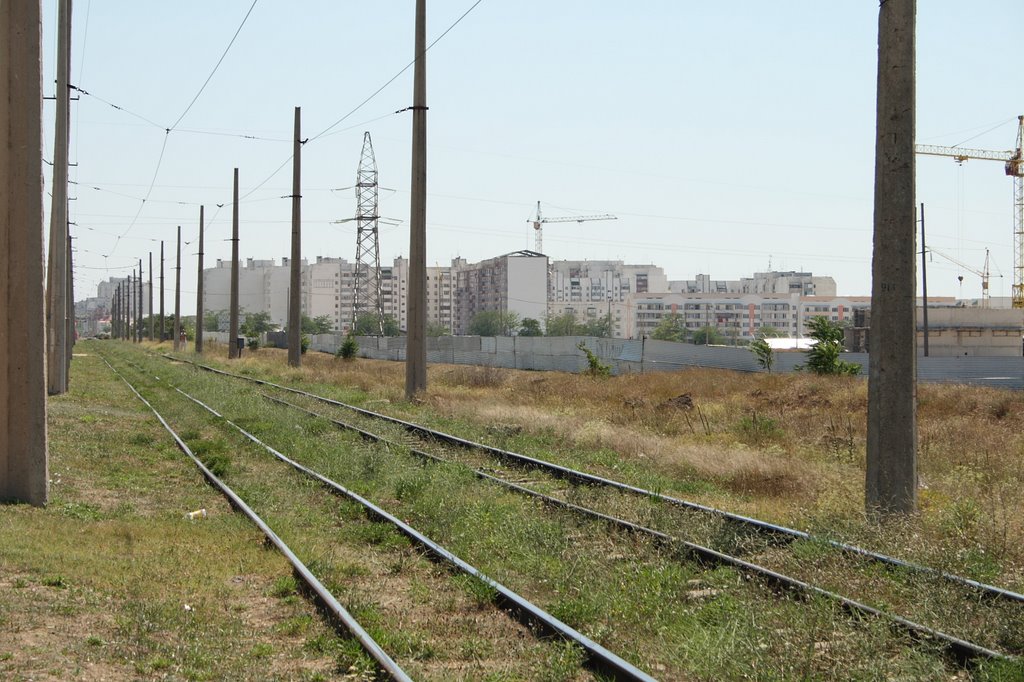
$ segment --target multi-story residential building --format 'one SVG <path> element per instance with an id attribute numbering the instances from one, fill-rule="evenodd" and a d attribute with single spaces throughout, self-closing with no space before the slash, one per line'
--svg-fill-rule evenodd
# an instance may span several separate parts
<path id="1" fill-rule="evenodd" d="M 698 274 L 694 280 L 678 280 L 670 281 L 667 290 L 673 293 L 701 294 L 767 294 L 782 295 L 797 294 L 807 296 L 836 296 L 836 285 L 833 278 L 825 276 L 815 276 L 809 272 L 785 271 L 787 272 L 771 271 L 770 272 L 754 273 L 753 277 L 742 278 L 738 280 L 712 280 L 707 274 Z"/>
<path id="2" fill-rule="evenodd" d="M 547 313 L 548 269 L 548 256 L 532 251 L 524 250 L 507 254 L 475 264 L 463 264 L 453 269 L 455 278 L 455 305 L 454 334 L 467 334 L 471 321 L 477 313 L 486 311 L 515 312 L 520 319 L 531 318 L 543 322 Z"/>
<path id="3" fill-rule="evenodd" d="M 806 296 L 799 294 L 681 293 L 635 297 L 635 331 L 638 336 L 649 336 L 667 314 L 676 313 L 682 315 L 686 328 L 691 332 L 704 327 L 714 327 L 727 338 L 752 339 L 763 326 L 773 328 L 785 336 L 800 337 L 805 335 L 807 320 L 815 316 L 825 316 L 836 322 L 848 321 L 854 310 L 870 307 L 870 297 Z"/>
<path id="4" fill-rule="evenodd" d="M 283 265 L 277 266 L 273 260 L 257 260 L 249 258 L 239 266 L 239 308 L 242 314 L 264 312 L 269 314 L 274 324 L 285 325 L 287 318 L 290 283 L 290 268 L 286 258 Z M 227 311 L 230 307 L 231 262 L 218 258 L 215 267 L 204 269 L 203 307 L 206 314 Z"/>
<path id="5" fill-rule="evenodd" d="M 548 278 L 548 317 L 557 317 L 571 312 L 581 324 L 595 321 L 608 315 L 612 316 L 612 337 L 627 338 L 633 335 L 634 328 L 631 302 L 634 296 L 668 292 L 668 280 L 662 268 L 651 264 L 640 265 L 628 264 L 618 260 L 598 261 L 566 261 L 551 261 Z"/>

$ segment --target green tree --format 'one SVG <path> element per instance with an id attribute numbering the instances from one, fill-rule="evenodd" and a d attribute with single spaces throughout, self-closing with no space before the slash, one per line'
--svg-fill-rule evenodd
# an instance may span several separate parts
<path id="1" fill-rule="evenodd" d="M 724 338 L 717 328 L 710 326 L 705 326 L 695 331 L 692 338 L 693 343 L 699 345 L 718 345 L 723 343 Z"/>
<path id="2" fill-rule="evenodd" d="M 322 315 L 315 318 L 309 318 L 306 314 L 301 314 L 301 333 L 308 334 L 324 334 L 332 331 L 333 325 L 331 318 L 326 315 Z"/>
<path id="3" fill-rule="evenodd" d="M 220 318 L 228 316 L 228 311 L 224 310 L 217 311 L 209 311 L 203 314 L 203 329 L 206 331 L 220 331 Z"/>
<path id="4" fill-rule="evenodd" d="M 519 336 L 535 337 L 543 336 L 539 321 L 533 318 L 524 318 L 521 323 L 518 333 Z"/>
<path id="5" fill-rule="evenodd" d="M 265 312 L 254 313 L 246 314 L 244 323 L 240 327 L 240 332 L 245 336 L 249 338 L 258 338 L 261 334 L 274 330 L 276 326 L 272 322 L 269 313 Z"/>
<path id="6" fill-rule="evenodd" d="M 519 321 L 518 314 L 511 311 L 481 311 L 474 316 L 470 323 L 468 331 L 470 335 L 485 336 L 509 336 L 516 329 Z"/>
<path id="7" fill-rule="evenodd" d="M 684 342 L 687 337 L 687 331 L 683 316 L 679 313 L 673 312 L 663 316 L 659 323 L 651 333 L 651 338 L 661 340 L 679 342 Z"/>
<path id="8" fill-rule="evenodd" d="M 806 363 L 797 367 L 798 371 L 805 369 L 817 374 L 834 375 L 855 375 L 860 373 L 861 365 L 857 363 L 850 363 L 840 360 L 840 354 L 843 350 L 844 330 L 841 324 L 833 322 L 824 316 L 815 316 L 806 322 L 809 332 L 809 336 L 817 342 L 809 350 L 805 351 Z"/>
<path id="9" fill-rule="evenodd" d="M 359 347 L 354 335 L 350 332 L 345 338 L 345 340 L 339 348 L 336 355 L 345 360 L 354 360 L 359 351 Z"/>
<path id="10" fill-rule="evenodd" d="M 373 312 L 364 312 L 357 316 L 353 331 L 356 336 L 380 336 L 380 332 L 377 314 Z M 383 326 L 384 336 L 398 336 L 400 332 L 399 326 L 396 320 L 390 315 L 385 315 L 383 319 Z"/>
<path id="11" fill-rule="evenodd" d="M 774 363 L 774 351 L 764 338 L 760 336 L 750 343 L 749 349 L 755 356 L 759 365 L 770 374 Z"/>
<path id="12" fill-rule="evenodd" d="M 438 337 L 451 335 L 450 329 L 445 325 L 438 322 L 428 322 L 426 332 L 427 337 Z"/>
<path id="13" fill-rule="evenodd" d="M 550 337 L 567 336 L 573 336 L 578 334 L 578 325 L 574 313 L 570 312 L 566 312 L 560 315 L 548 316 L 546 323 L 546 335 Z"/>
<path id="14" fill-rule="evenodd" d="M 579 332 L 581 335 L 608 338 L 612 336 L 612 319 L 610 313 L 597 318 L 589 320 L 583 325 Z"/>

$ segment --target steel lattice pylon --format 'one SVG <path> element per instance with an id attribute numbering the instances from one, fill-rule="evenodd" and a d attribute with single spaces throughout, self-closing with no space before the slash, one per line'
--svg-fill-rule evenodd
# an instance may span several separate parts
<path id="1" fill-rule="evenodd" d="M 378 229 L 378 192 L 377 169 L 369 131 L 364 133 L 364 139 L 355 188 L 357 200 L 357 238 L 354 279 L 352 329 L 361 315 L 368 312 L 375 315 L 377 331 L 382 337 L 384 332 L 384 318 L 381 282 Z"/>

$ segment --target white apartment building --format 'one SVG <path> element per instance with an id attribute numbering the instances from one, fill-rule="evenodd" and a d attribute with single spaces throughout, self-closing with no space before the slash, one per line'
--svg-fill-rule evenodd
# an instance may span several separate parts
<path id="1" fill-rule="evenodd" d="M 816 316 L 825 316 L 836 322 L 850 321 L 854 310 L 870 308 L 870 297 L 805 296 L 800 294 L 668 293 L 634 298 L 635 324 L 635 336 L 649 336 L 667 314 L 676 313 L 682 315 L 687 329 L 692 332 L 704 327 L 715 327 L 725 338 L 753 339 L 762 327 L 773 327 L 782 335 L 799 338 L 806 334 L 806 320 Z"/>
<path id="2" fill-rule="evenodd" d="M 274 324 L 283 326 L 287 320 L 290 283 L 290 269 L 287 257 L 279 267 L 273 260 L 256 260 L 250 258 L 241 263 L 239 269 L 239 307 L 241 314 L 267 312 Z M 205 315 L 230 310 L 231 260 L 217 259 L 215 267 L 203 269 L 203 306 Z"/>
<path id="3" fill-rule="evenodd" d="M 455 279 L 455 305 L 454 334 L 467 334 L 471 321 L 477 313 L 487 311 L 514 312 L 522 319 L 531 318 L 543 323 L 547 313 L 548 273 L 548 256 L 524 249 L 474 264 L 467 264 L 463 261 L 453 272 Z"/>
<path id="4" fill-rule="evenodd" d="M 698 274 L 694 280 L 671 280 L 666 290 L 675 293 L 698 294 L 749 294 L 821 296 L 832 297 L 836 296 L 836 283 L 832 277 L 816 276 L 809 272 L 785 271 L 787 272 L 771 271 L 759 273 L 754 273 L 753 277 L 743 278 L 736 280 L 713 280 L 707 274 Z"/>
<path id="5" fill-rule="evenodd" d="M 651 264 L 626 264 L 620 260 L 565 260 L 550 262 L 548 280 L 548 317 L 557 317 L 570 312 L 582 325 L 608 315 L 612 316 L 612 336 L 616 338 L 631 338 L 635 331 L 634 317 L 631 313 L 633 296 L 651 293 L 664 293 L 669 291 L 669 282 L 662 268 Z"/>

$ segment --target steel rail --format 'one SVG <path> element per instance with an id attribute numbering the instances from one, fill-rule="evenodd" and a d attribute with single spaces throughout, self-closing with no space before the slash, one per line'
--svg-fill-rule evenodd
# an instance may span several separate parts
<path id="1" fill-rule="evenodd" d="M 149 408 L 172 437 L 180 450 L 190 458 L 206 479 L 226 497 L 232 506 L 240 511 L 254 523 L 266 537 L 285 557 L 302 580 L 317 596 L 330 612 L 375 660 L 394 682 L 413 682 L 402 669 L 364 629 L 261 517 L 256 514 L 235 492 L 208 469 L 155 408 L 130 382 L 101 355 L 101 359 L 128 387 L 143 404 Z"/>
<path id="2" fill-rule="evenodd" d="M 682 539 L 654 529 L 550 496 L 490 474 L 480 469 L 468 467 L 478 478 L 539 501 L 546 505 L 607 523 L 620 530 L 648 537 L 660 545 L 672 548 L 682 548 L 687 555 L 704 564 L 731 566 L 749 577 L 762 579 L 769 584 L 795 594 L 804 599 L 816 596 L 835 602 L 850 614 L 868 616 L 887 621 L 892 626 L 921 641 L 930 638 L 942 644 L 961 664 L 977 659 L 1000 659 L 1009 660 L 1013 657 L 885 611 L 762 566 Z M 407 447 L 411 454 L 422 460 L 433 463 L 462 466 L 443 457 L 396 442 L 356 426 L 267 394 L 260 394 L 267 400 L 328 421 L 340 429 L 354 432 L 363 439 L 389 446 Z"/>
<path id="3" fill-rule="evenodd" d="M 420 425 L 344 403 L 336 400 L 265 380 L 231 373 L 196 362 L 164 354 L 165 358 L 194 365 L 206 371 L 286 391 L 349 410 L 370 418 L 386 421 L 423 436 L 469 449 L 483 451 L 498 459 L 529 468 L 545 470 L 557 477 L 583 484 L 607 487 L 658 500 L 674 506 L 711 515 L 779 536 L 820 542 L 840 551 L 871 561 L 911 571 L 930 575 L 977 591 L 984 596 L 1024 603 L 1024 594 L 887 555 L 846 543 L 813 535 L 807 532 L 742 515 L 591 474 L 543 460 L 478 443 Z"/>
<path id="4" fill-rule="evenodd" d="M 499 605 L 515 613 L 521 620 L 547 632 L 573 642 L 583 649 L 585 663 L 598 672 L 624 682 L 656 682 L 654 678 L 495 580 L 392 514 L 351 490 L 290 458 L 224 416 L 208 405 L 178 388 L 172 387 L 181 395 L 200 406 L 232 427 L 253 443 L 258 445 L 275 457 L 300 472 L 320 482 L 332 491 L 361 505 L 372 517 L 391 524 L 414 543 L 432 556 L 453 566 L 460 571 L 477 579 L 494 589 L 498 597 Z"/>

